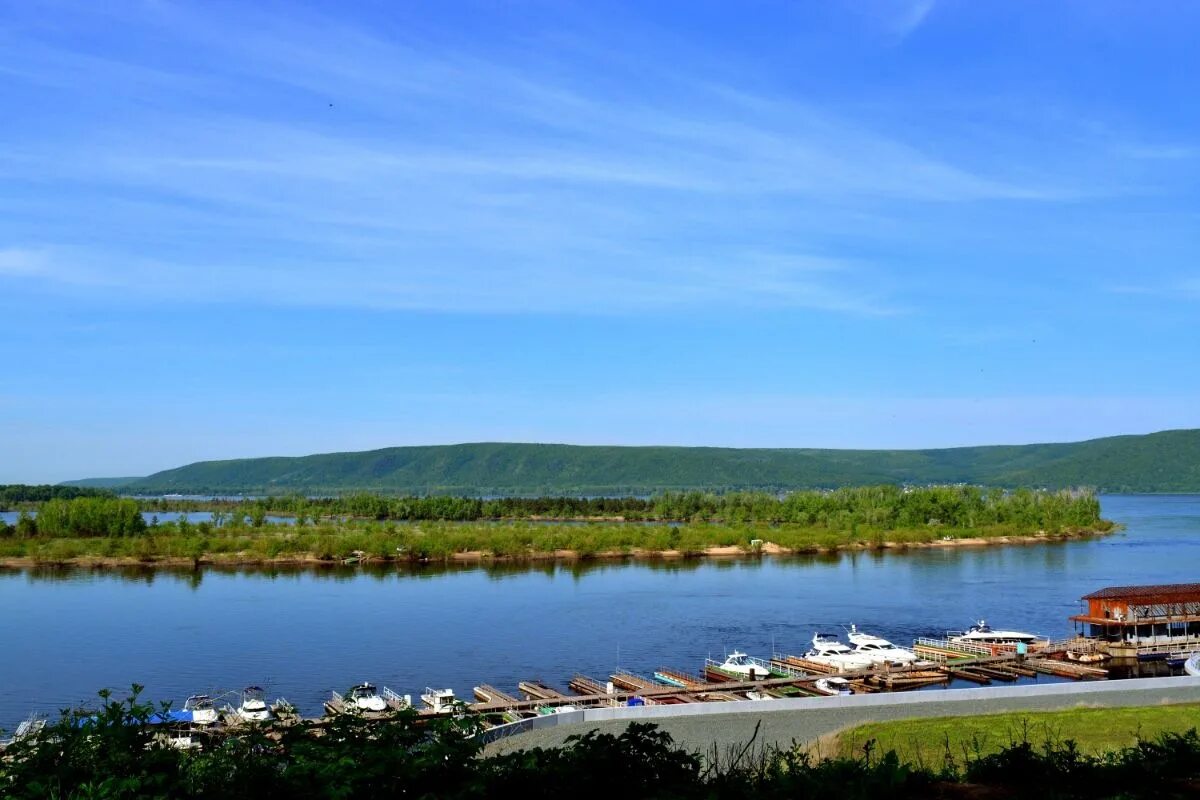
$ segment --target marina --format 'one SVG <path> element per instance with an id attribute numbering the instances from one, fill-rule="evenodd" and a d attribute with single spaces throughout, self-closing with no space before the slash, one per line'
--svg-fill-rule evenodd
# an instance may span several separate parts
<path id="1" fill-rule="evenodd" d="M 734 650 L 722 661 L 707 659 L 702 676 L 664 665 L 647 677 L 627 670 L 616 670 L 604 680 L 576 673 L 565 693 L 542 679 L 519 680 L 514 693 L 484 682 L 473 687 L 474 702 L 459 701 L 452 688 L 426 688 L 415 707 L 411 697 L 367 681 L 342 692 L 333 690 L 324 705 L 325 717 L 350 715 L 369 720 L 387 720 L 407 711 L 420 719 L 450 714 L 476 717 L 485 730 L 519 724 L 524 720 L 586 708 L 644 707 L 846 696 L 912 691 L 953 683 L 988 685 L 1044 676 L 1080 681 L 1108 679 L 1107 668 L 1070 661 L 1066 655 L 1094 652 L 1104 641 L 1080 637 L 1051 643 L 1032 634 L 1009 631 L 992 632 L 982 621 L 971 630 L 984 636 L 950 635 L 943 639 L 921 639 L 910 650 L 851 626 L 847 630 L 858 648 L 852 650 L 831 633 L 815 633 L 812 648 L 802 656 L 775 653 L 767 660 Z M 161 714 L 173 745 L 198 748 L 204 738 L 274 719 L 286 722 L 300 719 L 290 704 L 280 698 L 269 706 L 262 686 L 249 686 L 241 691 L 239 704 L 219 706 L 214 698 L 202 693 L 188 697 L 180 711 Z M 30 721 L 14 735 L 18 739 L 39 729 Z"/>

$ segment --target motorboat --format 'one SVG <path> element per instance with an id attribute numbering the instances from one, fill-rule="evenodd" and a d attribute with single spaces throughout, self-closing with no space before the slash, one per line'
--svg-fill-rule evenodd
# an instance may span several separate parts
<path id="1" fill-rule="evenodd" d="M 985 620 L 981 619 L 964 631 L 948 632 L 947 637 L 949 641 L 962 644 L 977 644 L 983 646 L 1024 644 L 1029 645 L 1040 643 L 1045 640 L 1035 634 L 1009 630 L 995 630 Z"/>
<path id="2" fill-rule="evenodd" d="M 194 724 L 203 726 L 215 724 L 219 721 L 219 715 L 211 696 L 201 694 L 191 696 L 186 700 L 183 709 L 185 715 L 191 714 L 182 718 Z"/>
<path id="3" fill-rule="evenodd" d="M 881 666 L 888 664 L 898 665 L 911 664 L 917 662 L 918 658 L 913 651 L 899 647 L 884 638 L 864 633 L 858 630 L 855 625 L 851 624 L 847 637 L 854 646 L 855 653 L 864 655 L 871 659 L 873 664 Z"/>
<path id="4" fill-rule="evenodd" d="M 564 705 L 562 706 L 542 706 L 537 709 L 537 716 L 546 716 L 558 714 L 562 714 L 574 712 L 580 710 L 579 707 L 572 705 Z"/>
<path id="5" fill-rule="evenodd" d="M 263 688 L 256 686 L 250 686 L 242 690 L 240 705 L 232 710 L 232 714 L 236 719 L 246 722 L 262 722 L 271 719 L 272 713 L 265 700 Z"/>
<path id="6" fill-rule="evenodd" d="M 26 719 L 19 723 L 12 736 L 7 740 L 0 740 L 0 750 L 21 740 L 34 737 L 43 731 L 47 725 L 47 718 L 44 714 L 33 712 Z"/>
<path id="7" fill-rule="evenodd" d="M 421 695 L 421 699 L 425 706 L 436 713 L 448 713 L 454 710 L 457 703 L 454 691 L 451 689 L 439 689 L 427 688 L 425 692 Z"/>
<path id="8" fill-rule="evenodd" d="M 748 680 L 757 680 L 770 678 L 770 670 L 753 661 L 747 654 L 734 650 L 717 668 L 723 672 L 742 677 Z"/>
<path id="9" fill-rule="evenodd" d="M 818 633 L 814 634 L 812 641 L 812 648 L 804 655 L 804 659 L 818 664 L 832 667 L 840 671 L 850 671 L 871 668 L 874 664 L 874 660 L 866 654 L 856 652 L 839 640 L 835 635 Z"/>
<path id="10" fill-rule="evenodd" d="M 819 679 L 814 682 L 814 688 L 823 694 L 831 696 L 844 695 L 852 695 L 852 687 L 849 681 L 844 678 L 838 677 L 827 677 Z"/>
<path id="11" fill-rule="evenodd" d="M 1183 670 L 1187 675 L 1200 677 L 1200 651 L 1191 655 L 1183 664 Z"/>
<path id="12" fill-rule="evenodd" d="M 380 713 L 388 710 L 388 705 L 375 686 L 369 683 L 362 683 L 351 688 L 344 696 L 333 692 L 332 704 L 339 707 L 341 711 L 353 713 Z"/>

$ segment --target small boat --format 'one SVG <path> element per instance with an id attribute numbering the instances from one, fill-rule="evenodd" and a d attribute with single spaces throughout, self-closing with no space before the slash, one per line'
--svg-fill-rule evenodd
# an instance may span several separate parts
<path id="1" fill-rule="evenodd" d="M 451 689 L 437 689 L 427 688 L 425 692 L 421 696 L 422 702 L 432 711 L 436 713 L 448 713 L 454 711 L 457 703 L 454 691 Z"/>
<path id="2" fill-rule="evenodd" d="M 185 702 L 183 709 L 185 715 L 190 713 L 190 717 L 183 718 L 193 724 L 202 726 L 216 724 L 219 720 L 219 715 L 211 696 L 201 694 L 189 697 Z"/>
<path id="3" fill-rule="evenodd" d="M 826 695 L 832 696 L 843 695 L 849 695 L 853 694 L 850 682 L 844 678 L 838 677 L 828 677 L 819 679 L 814 682 L 814 688 L 818 691 Z"/>
<path id="4" fill-rule="evenodd" d="M 770 678 L 770 670 L 756 663 L 746 654 L 736 650 L 729 654 L 725 661 L 716 668 L 728 674 L 744 677 L 749 680 L 757 680 Z"/>
<path id="5" fill-rule="evenodd" d="M 917 662 L 918 658 L 913 651 L 897 646 L 883 638 L 858 631 L 855 625 L 851 624 L 847 638 L 854 647 L 853 652 L 864 655 L 871 659 L 873 664 L 881 666 L 888 664 L 912 664 Z"/>
<path id="6" fill-rule="evenodd" d="M 994 630 L 985 620 L 980 619 L 966 631 L 954 631 L 946 633 L 949 641 L 962 644 L 976 644 L 984 646 L 1025 644 L 1026 646 L 1045 642 L 1043 638 L 1035 634 L 1009 630 Z"/>
<path id="7" fill-rule="evenodd" d="M 33 737 L 45 729 L 47 725 L 47 719 L 46 715 L 36 712 L 30 714 L 27 718 L 18 724 L 11 738 L 7 740 L 0 740 L 0 750 L 21 740 Z"/>
<path id="8" fill-rule="evenodd" d="M 777 699 L 776 697 L 766 692 L 754 690 L 756 691 L 749 691 L 745 693 L 745 697 L 749 700 L 756 701 L 763 701 Z"/>
<path id="9" fill-rule="evenodd" d="M 264 698 L 264 690 L 257 686 L 251 686 L 243 689 L 239 706 L 231 710 L 231 714 L 236 720 L 244 722 L 263 722 L 271 719 L 272 713 Z"/>
<path id="10" fill-rule="evenodd" d="M 858 653 L 839 641 L 836 635 L 818 633 L 813 634 L 812 647 L 805 655 L 803 659 L 819 664 L 835 668 L 839 671 L 851 671 L 870 668 L 874 665 L 873 658 L 862 653 Z"/>
<path id="11" fill-rule="evenodd" d="M 1187 675 L 1200 677 L 1200 652 L 1192 654 L 1184 663 L 1183 666 L 1184 671 Z"/>
<path id="12" fill-rule="evenodd" d="M 1071 650 L 1067 650 L 1065 653 L 1066 660 L 1083 664 L 1087 664 L 1100 663 L 1109 660 L 1110 656 L 1108 654 L 1097 652 L 1086 652 L 1082 653 Z"/>
<path id="13" fill-rule="evenodd" d="M 331 699 L 325 703 L 326 710 L 335 713 L 379 714 L 388 710 L 388 705 L 375 686 L 369 683 L 364 683 L 352 687 L 344 696 L 335 691 L 331 693 Z"/>
<path id="14" fill-rule="evenodd" d="M 572 705 L 564 705 L 560 706 L 546 706 L 538 707 L 537 712 L 537 716 L 545 716 L 568 713 L 580 710 L 579 707 Z"/>

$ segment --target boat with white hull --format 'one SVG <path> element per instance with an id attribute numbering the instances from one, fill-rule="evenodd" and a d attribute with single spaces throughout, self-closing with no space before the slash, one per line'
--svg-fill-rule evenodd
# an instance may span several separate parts
<path id="1" fill-rule="evenodd" d="M 374 684 L 364 683 L 353 687 L 344 695 L 335 691 L 331 693 L 331 698 L 324 704 L 327 712 L 332 714 L 345 713 L 355 713 L 372 717 L 403 709 L 412 706 L 409 696 L 400 696 L 386 687 L 379 691 Z"/>
<path id="2" fill-rule="evenodd" d="M 190 696 L 185 702 L 183 710 L 186 714 L 190 714 L 190 722 L 195 725 L 204 726 L 213 725 L 219 721 L 219 714 L 211 697 L 203 694 Z"/>
<path id="3" fill-rule="evenodd" d="M 1183 664 L 1183 670 L 1187 675 L 1200 677 L 1200 651 L 1191 655 Z"/>
<path id="4" fill-rule="evenodd" d="M 765 679 L 770 677 L 770 670 L 754 661 L 746 654 L 736 650 L 729 654 L 724 662 L 716 667 L 725 673 L 752 681 Z"/>
<path id="5" fill-rule="evenodd" d="M 983 646 L 1015 646 L 1021 644 L 1032 646 L 1043 644 L 1046 640 L 1036 634 L 1018 631 L 993 629 L 986 620 L 980 619 L 966 631 L 955 631 L 947 633 L 947 638 L 950 642 Z"/>
<path id="6" fill-rule="evenodd" d="M 844 678 L 838 677 L 828 677 L 819 679 L 814 682 L 814 688 L 819 692 L 828 696 L 851 695 L 853 692 L 850 682 Z"/>
<path id="7" fill-rule="evenodd" d="M 842 642 L 834 635 L 815 633 L 812 640 L 812 647 L 804 656 L 805 660 L 831 667 L 841 672 L 865 669 L 872 667 L 874 663 L 870 657 L 861 653 L 857 653 Z"/>
<path id="8" fill-rule="evenodd" d="M 863 655 L 870 659 L 873 665 L 881 666 L 888 665 L 906 665 L 918 663 L 919 659 L 913 651 L 898 646 L 884 638 L 861 632 L 852 624 L 848 633 L 847 638 L 854 647 L 854 653 Z"/>

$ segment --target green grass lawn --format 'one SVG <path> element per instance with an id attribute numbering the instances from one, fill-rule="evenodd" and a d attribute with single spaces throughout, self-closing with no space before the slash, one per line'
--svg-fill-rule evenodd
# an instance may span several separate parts
<path id="1" fill-rule="evenodd" d="M 1140 738 L 1150 739 L 1167 732 L 1181 733 L 1200 726 L 1200 704 L 1125 708 L 1084 708 L 1050 712 L 1019 712 L 981 716 L 920 719 L 860 725 L 838 734 L 830 747 L 821 747 L 826 755 L 862 756 L 866 742 L 874 739 L 874 753 L 881 754 L 894 749 L 903 761 L 921 764 L 936 769 L 941 768 L 949 757 L 960 764 L 968 758 L 994 753 L 1006 746 L 1026 741 L 1035 746 L 1074 740 L 1081 751 L 1094 754 L 1132 745 Z"/>

